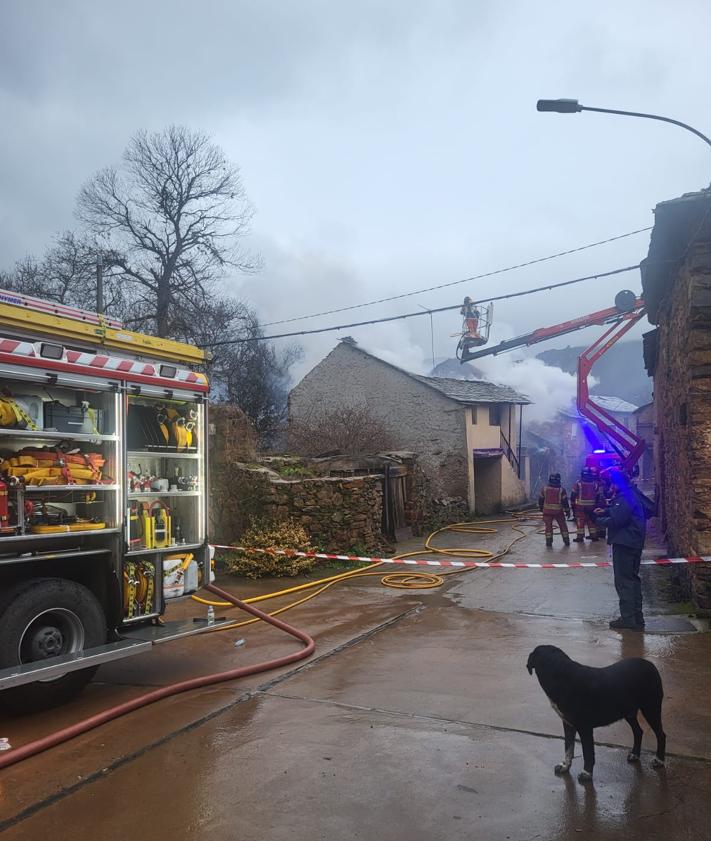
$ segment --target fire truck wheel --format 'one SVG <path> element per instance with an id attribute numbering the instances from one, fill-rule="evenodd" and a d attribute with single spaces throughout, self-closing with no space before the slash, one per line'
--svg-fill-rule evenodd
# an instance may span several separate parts
<path id="1" fill-rule="evenodd" d="M 0 668 L 39 661 L 51 657 L 69 654 L 104 644 L 107 638 L 106 620 L 102 607 L 92 592 L 82 585 L 70 580 L 54 578 L 41 578 L 27 581 L 3 593 L 0 603 Z M 21 714 L 35 712 L 65 703 L 78 694 L 91 679 L 97 670 L 97 666 L 67 673 L 59 677 L 7 689 L 0 692 L 0 707 L 12 713 Z"/>

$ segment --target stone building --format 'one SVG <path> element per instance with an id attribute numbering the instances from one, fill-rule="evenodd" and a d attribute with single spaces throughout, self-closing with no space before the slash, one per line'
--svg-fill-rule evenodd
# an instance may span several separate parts
<path id="1" fill-rule="evenodd" d="M 415 375 L 366 352 L 351 338 L 340 342 L 289 394 L 289 423 L 304 423 L 321 409 L 332 407 L 367 406 L 389 430 L 397 448 L 417 453 L 419 466 L 429 475 L 434 495 L 464 498 L 471 512 L 491 513 L 507 506 L 524 502 L 528 497 L 526 462 L 521 450 L 522 410 L 530 400 L 510 388 L 479 380 L 471 381 Z"/>
<path id="2" fill-rule="evenodd" d="M 654 399 L 656 411 L 656 436 L 657 480 L 660 490 L 661 515 L 669 552 L 674 555 L 711 555 L 711 190 L 706 190 L 657 204 L 648 257 L 642 264 L 642 285 L 649 321 L 657 328 L 644 336 L 645 366 L 654 380 Z M 711 564 L 692 567 L 692 588 L 698 608 L 711 611 Z"/>

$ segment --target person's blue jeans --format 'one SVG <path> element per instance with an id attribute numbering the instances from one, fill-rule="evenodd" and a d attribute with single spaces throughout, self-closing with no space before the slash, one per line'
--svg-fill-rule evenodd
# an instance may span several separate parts
<path id="1" fill-rule="evenodd" d="M 614 581 L 619 600 L 620 616 L 627 624 L 642 625 L 644 621 L 642 609 L 642 599 L 641 580 L 639 574 L 642 550 L 633 548 L 614 543 L 612 547 L 613 559 Z"/>

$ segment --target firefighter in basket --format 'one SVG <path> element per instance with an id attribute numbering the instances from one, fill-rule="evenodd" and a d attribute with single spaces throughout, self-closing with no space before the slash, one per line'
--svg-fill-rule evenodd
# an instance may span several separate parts
<path id="1" fill-rule="evenodd" d="M 588 532 L 588 540 L 597 541 L 599 537 L 599 531 L 591 516 L 594 509 L 603 505 L 605 501 L 600 482 L 591 468 L 585 466 L 581 471 L 580 480 L 575 483 L 571 492 L 570 501 L 575 518 L 577 534 L 574 542 L 581 543 L 585 542 L 585 530 L 587 524 Z"/>
<path id="2" fill-rule="evenodd" d="M 538 505 L 543 514 L 544 529 L 546 546 L 551 549 L 553 542 L 553 522 L 557 523 L 565 546 L 570 546 L 570 537 L 565 517 L 571 513 L 567 494 L 561 483 L 561 477 L 560 473 L 550 474 L 548 482 L 542 489 L 539 496 Z"/>
<path id="3" fill-rule="evenodd" d="M 481 317 L 481 311 L 471 299 L 468 295 L 464 300 L 460 313 L 464 317 L 463 332 L 463 340 L 465 344 L 472 345 L 477 345 L 482 343 L 482 337 L 479 331 L 479 325 Z"/>

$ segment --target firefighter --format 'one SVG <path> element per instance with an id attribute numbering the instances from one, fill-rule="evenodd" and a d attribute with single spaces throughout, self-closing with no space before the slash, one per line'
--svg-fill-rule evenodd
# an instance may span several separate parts
<path id="1" fill-rule="evenodd" d="M 580 480 L 576 482 L 571 492 L 570 501 L 574 513 L 577 530 L 577 535 L 574 542 L 583 543 L 585 539 L 585 527 L 588 527 L 590 541 L 597 541 L 600 533 L 591 516 L 595 508 L 601 506 L 604 502 L 604 498 L 600 488 L 600 484 L 591 468 L 585 467 L 581 471 Z"/>
<path id="2" fill-rule="evenodd" d="M 560 473 L 549 475 L 548 483 L 542 488 L 538 502 L 539 508 L 543 514 L 544 529 L 546 545 L 549 549 L 553 544 L 553 522 L 557 522 L 565 547 L 570 545 L 569 533 L 565 517 L 570 515 L 570 508 L 566 491 L 562 486 Z"/>
<path id="3" fill-rule="evenodd" d="M 464 317 L 466 333 L 466 337 L 471 339 L 478 340 L 481 338 L 479 330 L 480 311 L 468 295 L 464 300 L 460 313 Z"/>

